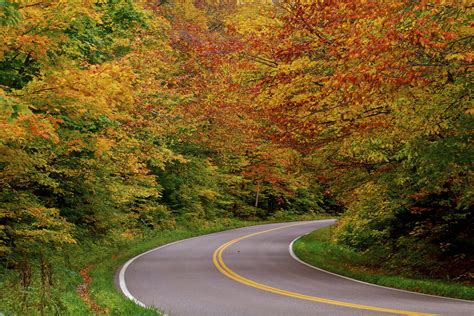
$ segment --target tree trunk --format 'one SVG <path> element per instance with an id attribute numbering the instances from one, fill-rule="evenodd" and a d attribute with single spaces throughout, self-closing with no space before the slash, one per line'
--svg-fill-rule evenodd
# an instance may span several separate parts
<path id="1" fill-rule="evenodd" d="M 255 200 L 255 208 L 259 207 L 258 206 L 259 201 L 260 185 L 260 181 L 257 181 L 256 197 Z"/>

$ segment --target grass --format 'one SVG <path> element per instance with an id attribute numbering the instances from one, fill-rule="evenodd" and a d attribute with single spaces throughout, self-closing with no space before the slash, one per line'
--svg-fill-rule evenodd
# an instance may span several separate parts
<path id="1" fill-rule="evenodd" d="M 266 221 L 245 221 L 234 219 L 222 219 L 214 221 L 203 221 L 183 224 L 172 230 L 156 231 L 145 231 L 142 236 L 131 239 L 125 238 L 83 242 L 79 245 L 74 245 L 65 250 L 58 250 L 47 255 L 53 267 L 53 286 L 42 295 L 45 291 L 41 289 L 39 271 L 36 263 L 32 268 L 32 283 L 26 290 L 20 286 L 19 275 L 14 271 L 4 271 L 0 276 L 0 314 L 11 315 L 95 315 L 99 314 L 118 315 L 160 315 L 159 311 L 141 307 L 126 298 L 115 288 L 114 277 L 117 269 L 129 259 L 150 249 L 175 241 L 206 234 L 241 227 L 275 222 L 329 218 L 326 216 L 313 215 L 308 217 L 295 216 L 290 218 L 277 216 Z M 78 287 L 86 290 L 86 295 L 78 294 Z M 84 275 L 88 278 L 89 283 L 84 287 Z"/>
<path id="2" fill-rule="evenodd" d="M 328 271 L 359 280 L 379 285 L 428 294 L 470 300 L 474 300 L 474 287 L 458 283 L 443 280 L 422 278 L 416 279 L 395 275 L 389 271 L 383 269 L 379 265 L 375 266 L 369 258 L 346 247 L 334 244 L 330 242 L 331 231 L 332 227 L 327 227 L 312 232 L 296 241 L 293 247 L 296 255 L 302 260 L 314 266 Z"/>

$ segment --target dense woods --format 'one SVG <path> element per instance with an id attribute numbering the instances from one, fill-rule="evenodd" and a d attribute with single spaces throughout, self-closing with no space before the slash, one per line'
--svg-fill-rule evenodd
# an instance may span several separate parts
<path id="1" fill-rule="evenodd" d="M 472 21 L 473 7 L 468 1 L 433 0 L 373 1 L 369 0 L 249 1 L 206 1 L 56 0 L 22 1 L 0 0 L 0 211 L 0 248 L 2 273 L 15 275 L 26 289 L 31 282 L 31 269 L 40 269 L 41 280 L 46 283 L 51 259 L 87 241 L 133 239 L 150 230 L 167 230 L 189 223 L 199 226 L 220 218 L 258 219 L 286 218 L 321 213 L 342 214 L 332 237 L 334 242 L 347 245 L 402 273 L 472 282 L 474 259 L 472 140 L 473 123 L 472 90 L 473 44 Z"/>

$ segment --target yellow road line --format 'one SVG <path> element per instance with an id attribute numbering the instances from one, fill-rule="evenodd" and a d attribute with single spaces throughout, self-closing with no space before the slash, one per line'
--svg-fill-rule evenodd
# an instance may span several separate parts
<path id="1" fill-rule="evenodd" d="M 222 274 L 240 283 L 265 291 L 285 296 L 316 302 L 351 308 L 373 311 L 395 314 L 413 316 L 434 316 L 435 314 L 418 313 L 410 311 L 398 310 L 366 305 L 356 304 L 347 302 L 328 299 L 289 291 L 277 288 L 253 281 L 238 274 L 227 266 L 224 261 L 222 256 L 225 249 L 238 242 L 245 239 L 258 235 L 277 230 L 305 224 L 306 223 L 299 223 L 271 229 L 254 233 L 248 234 L 232 240 L 220 246 L 213 254 L 213 263 Z"/>

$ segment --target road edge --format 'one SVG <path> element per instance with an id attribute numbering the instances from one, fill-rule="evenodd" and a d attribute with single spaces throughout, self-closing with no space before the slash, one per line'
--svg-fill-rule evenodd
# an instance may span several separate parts
<path id="1" fill-rule="evenodd" d="M 312 265 L 306 262 L 301 259 L 295 254 L 293 249 L 294 243 L 304 236 L 309 234 L 309 233 L 296 237 L 290 244 L 288 248 L 289 253 L 292 258 L 298 262 L 306 266 L 319 271 L 351 281 L 367 285 L 396 291 L 401 292 L 412 294 L 420 295 L 430 297 L 456 301 L 469 303 L 474 304 L 474 301 L 467 300 L 447 297 L 417 292 L 399 289 L 391 287 L 379 285 L 378 284 L 370 283 L 352 278 L 335 273 L 328 271 L 318 267 Z"/>
<path id="2" fill-rule="evenodd" d="M 116 270 L 115 276 L 116 280 L 116 287 L 122 292 L 124 296 L 138 305 L 145 308 L 154 308 L 153 306 L 149 306 L 142 302 L 132 295 L 128 288 L 126 284 L 125 275 L 127 268 L 137 259 L 152 252 L 157 251 L 163 248 L 174 245 L 179 243 L 197 238 L 204 236 L 222 233 L 249 227 L 261 226 L 265 225 L 278 224 L 302 222 L 309 222 L 314 220 L 303 221 L 297 221 L 282 222 L 266 223 L 260 223 L 253 225 L 231 228 L 232 229 L 223 230 L 201 235 L 199 235 L 179 240 L 166 244 L 156 247 L 135 256 L 131 258 Z"/>
<path id="3" fill-rule="evenodd" d="M 179 240 L 163 245 L 157 247 L 149 250 L 138 255 L 130 259 L 124 264 L 119 268 L 118 279 L 118 285 L 123 294 L 129 299 L 135 302 L 136 304 L 146 308 L 153 308 L 145 304 L 132 295 L 128 289 L 126 283 L 125 278 L 125 274 L 128 267 L 137 259 L 152 252 L 157 251 L 163 248 L 174 245 L 179 243 L 197 238 L 203 236 L 210 235 L 233 230 L 238 229 L 244 227 L 238 227 L 240 228 L 235 228 L 228 230 L 221 231 L 192 237 Z M 257 226 L 259 225 L 254 225 Z"/>

